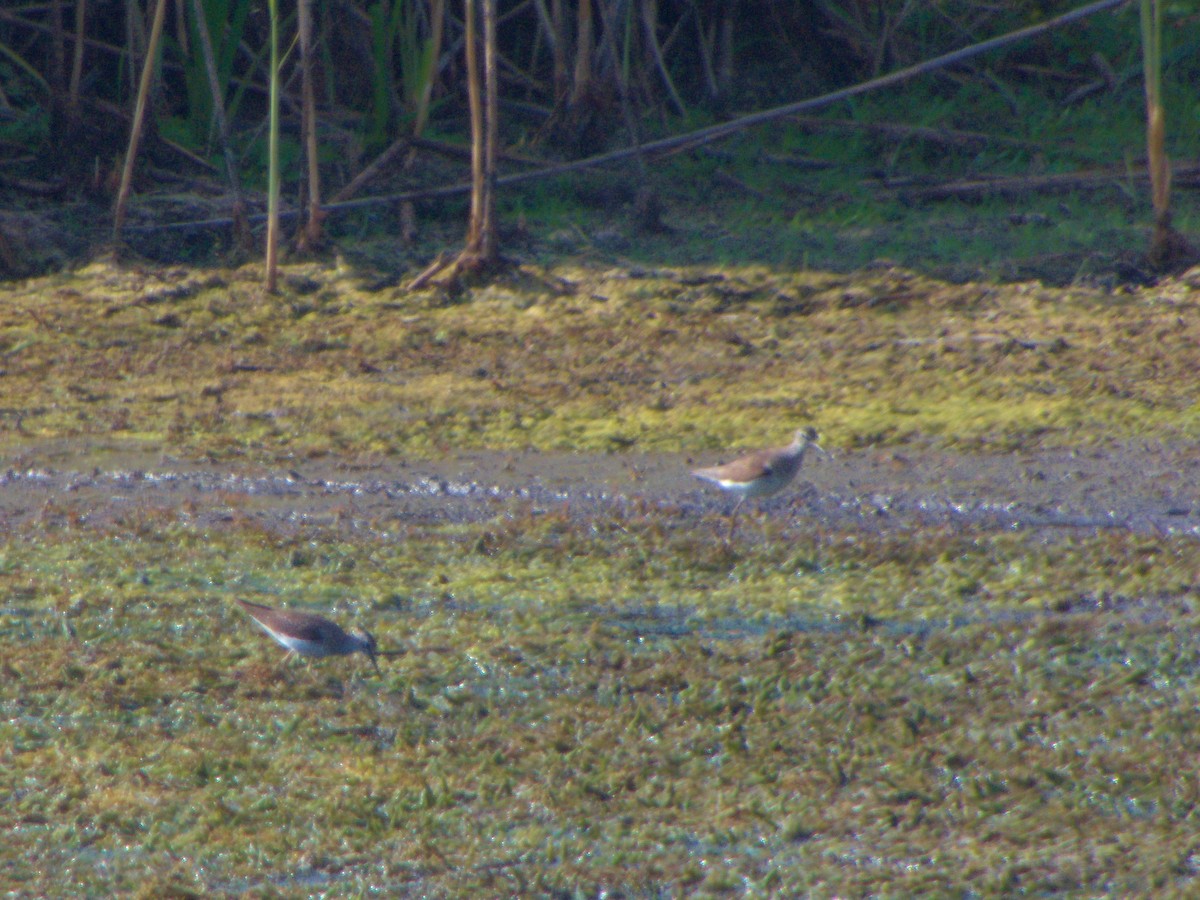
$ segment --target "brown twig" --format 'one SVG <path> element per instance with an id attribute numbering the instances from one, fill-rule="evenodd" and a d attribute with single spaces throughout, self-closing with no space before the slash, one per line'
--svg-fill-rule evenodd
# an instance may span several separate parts
<path id="1" fill-rule="evenodd" d="M 1091 60 L 1096 67 L 1100 74 L 1100 78 L 1076 89 L 1067 95 L 1062 102 L 1062 106 L 1070 106 L 1089 96 L 1102 91 L 1115 89 L 1119 83 L 1118 77 L 1105 57 L 1097 52 L 1092 54 Z"/>
<path id="2" fill-rule="evenodd" d="M 1144 169 L 1132 170 L 1111 168 L 1101 170 L 1043 175 L 962 180 L 923 187 L 898 189 L 884 192 L 881 197 L 928 200 L 976 198 L 1000 194 L 1004 195 L 1075 190 L 1092 190 L 1121 185 L 1130 181 L 1145 182 L 1149 177 Z M 1200 165 L 1181 167 L 1177 175 L 1180 180 L 1200 179 Z"/>
<path id="3" fill-rule="evenodd" d="M 426 286 L 442 271 L 454 262 L 455 257 L 447 252 L 441 252 L 431 264 L 410 282 L 405 291 L 409 292 L 419 290 Z"/>
<path id="4" fill-rule="evenodd" d="M 819 117 L 797 116 L 794 121 L 807 128 L 817 129 L 834 128 L 868 132 L 898 139 L 915 138 L 933 143 L 957 146 L 968 146 L 988 143 L 1025 148 L 1037 148 L 1044 145 L 1039 142 L 979 132 L 882 122 L 864 122 L 842 119 L 827 119 Z"/>
<path id="5" fill-rule="evenodd" d="M 470 159 L 471 149 L 465 146 L 422 137 L 413 137 L 408 139 L 412 146 L 453 158 L 464 159 Z M 496 159 L 527 166 L 542 166 L 542 160 L 517 154 L 500 152 L 498 148 Z"/>
<path id="6" fill-rule="evenodd" d="M 135 109 L 131 131 L 114 212 L 114 235 L 118 237 L 124 222 L 132 181 L 133 170 L 141 138 L 147 102 L 165 16 L 166 0 L 158 0 L 156 7 L 135 105 Z"/>
<path id="7" fill-rule="evenodd" d="M 754 197 L 760 200 L 766 201 L 770 199 L 765 193 L 753 187 L 741 179 L 729 173 L 722 170 L 717 170 L 713 175 L 713 181 L 722 184 L 729 186 L 749 194 Z"/>
<path id="8" fill-rule="evenodd" d="M 979 43 L 894 72 L 882 77 L 823 95 L 752 114 L 685 134 L 662 139 L 637 146 L 600 154 L 579 160 L 497 178 L 495 185 L 504 186 L 558 176 L 623 161 L 642 152 L 650 158 L 677 152 L 684 148 L 719 141 L 745 130 L 827 106 L 863 94 L 894 85 L 996 49 L 1038 36 L 1124 4 L 1129 0 L 1098 0 L 1056 18 Z M 470 183 L 457 184 L 326 205 L 326 211 L 345 210 L 412 200 L 457 196 L 470 193 Z M 153 227 L 147 230 L 166 230 L 229 225 L 231 220 L 223 218 Z"/>
<path id="9" fill-rule="evenodd" d="M 367 183 L 406 149 L 412 145 L 412 139 L 406 136 L 400 138 L 395 141 L 342 188 L 331 198 L 329 206 L 334 206 L 351 198 Z"/>
<path id="10" fill-rule="evenodd" d="M 72 64 L 68 92 L 68 114 L 73 117 L 78 114 L 79 98 L 84 52 L 84 43 L 83 38 L 85 29 L 87 4 L 86 0 L 78 0 L 76 7 L 74 45 L 72 56 Z"/>
<path id="11" fill-rule="evenodd" d="M 306 165 L 306 201 L 308 217 L 302 228 L 297 243 L 302 252 L 310 250 L 320 243 L 322 224 L 326 216 L 321 207 L 318 144 L 316 132 L 316 111 L 312 69 L 313 43 L 312 0 L 297 0 L 301 77 L 301 133 Z"/>
<path id="12" fill-rule="evenodd" d="M 665 62 L 662 51 L 657 38 L 657 4 L 652 0 L 642 0 L 641 6 L 643 27 L 646 43 L 651 53 L 652 58 L 667 91 L 672 104 L 680 116 L 685 116 L 687 111 L 674 85 Z"/>

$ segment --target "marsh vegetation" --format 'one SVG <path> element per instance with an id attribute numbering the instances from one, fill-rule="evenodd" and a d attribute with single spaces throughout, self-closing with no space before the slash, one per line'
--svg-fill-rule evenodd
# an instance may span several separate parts
<path id="1" fill-rule="evenodd" d="M 1146 132 L 1135 12 L 1124 8 L 1010 53 L 675 155 L 505 188 L 496 194 L 504 268 L 492 277 L 410 285 L 441 251 L 461 243 L 467 211 L 457 193 L 336 208 L 315 190 L 413 194 L 463 180 L 467 127 L 458 12 L 440 3 L 318 5 L 316 83 L 285 53 L 281 173 L 299 241 L 284 254 L 275 293 L 265 292 L 254 215 L 264 206 L 265 9 L 208 1 L 167 20 L 160 86 L 121 244 L 105 248 L 145 30 L 86 15 L 67 25 L 62 4 L 0 12 L 5 212 L 0 214 L 0 580 L 0 883 L 11 896 L 514 896 L 1190 894 L 1196 891 L 1198 656 L 1200 329 L 1196 274 L 1146 259 L 1149 226 L 1165 220 L 1166 159 L 1195 157 L 1195 128 L 1157 129 L 1154 198 L 1140 161 Z M 514 3 L 501 23 L 504 172 L 708 124 L 729 113 L 842 86 L 1061 10 L 1066 4 L 880 4 L 873 19 L 862 4 L 599 3 Z M 776 444 L 811 424 L 831 456 L 808 459 L 790 490 L 740 510 L 687 475 L 747 448 Z M 237 609 L 236 598 L 320 613 L 378 637 L 382 674 L 355 657 L 294 664 Z M 1194 103 L 1193 14 L 1186 3 L 1168 9 L 1154 101 L 1170 112 Z M 229 134 L 217 129 L 197 22 L 211 23 Z M 1194 170 L 1176 168 L 1170 223 L 1195 232 Z M 564 46 L 590 49 L 564 70 Z"/>
<path id="2" fill-rule="evenodd" d="M 1130 292 L 935 281 L 897 268 L 842 275 L 686 267 L 651 271 L 575 262 L 535 269 L 460 297 L 408 293 L 336 263 L 285 268 L 286 300 L 260 296 L 255 272 L 95 266 L 11 288 L 3 313 L 6 449 L 3 544 L 5 883 L 19 894 L 197 893 L 654 894 L 1011 890 L 1135 893 L 1185 887 L 1196 877 L 1190 847 L 1197 682 L 1195 477 L 1195 305 L 1186 279 Z M 774 442 L 799 421 L 817 424 L 834 459 L 807 461 L 794 491 L 748 511 L 727 541 L 726 503 L 687 478 L 689 466 L 735 447 Z M 238 597 L 321 612 L 373 631 L 387 650 L 382 678 L 356 659 L 291 666 L 232 603 Z"/>

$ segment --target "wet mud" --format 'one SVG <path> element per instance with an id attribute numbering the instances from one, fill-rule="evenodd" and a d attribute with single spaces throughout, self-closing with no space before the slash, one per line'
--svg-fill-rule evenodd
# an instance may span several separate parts
<path id="1" fill-rule="evenodd" d="M 153 511 L 211 528 L 251 519 L 269 531 L 292 532 L 313 526 L 345 531 L 389 532 L 408 527 L 477 522 L 508 515 L 534 515 L 552 511 L 582 517 L 653 511 L 678 526 L 718 527 L 734 500 L 690 477 L 690 469 L 722 460 L 709 454 L 575 454 L 472 452 L 425 460 L 321 460 L 274 467 L 206 463 L 114 446 L 72 444 L 34 447 L 9 456 L 0 472 L 0 519 L 9 530 L 58 518 L 101 528 L 111 528 L 132 512 Z M 1191 446 L 1127 442 L 1096 449 L 960 455 L 916 447 L 838 451 L 809 458 L 790 489 L 765 501 L 748 501 L 744 508 L 803 528 L 806 522 L 870 533 L 961 525 L 979 530 L 1119 528 L 1158 534 L 1200 534 L 1199 456 Z"/>

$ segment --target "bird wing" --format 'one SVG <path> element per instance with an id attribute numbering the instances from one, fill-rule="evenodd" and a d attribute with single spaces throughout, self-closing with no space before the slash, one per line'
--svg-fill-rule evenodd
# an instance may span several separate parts
<path id="1" fill-rule="evenodd" d="M 238 600 L 244 609 L 261 625 L 269 630 L 273 627 L 284 629 L 290 637 L 309 642 L 321 642 L 328 637 L 336 637 L 342 630 L 330 621 L 316 615 L 275 608 L 242 600 Z"/>
<path id="2" fill-rule="evenodd" d="M 726 464 L 698 471 L 697 475 L 713 480 L 740 482 L 748 482 L 769 475 L 772 470 L 770 464 L 770 456 L 764 453 L 754 453 L 736 459 Z"/>
<path id="3" fill-rule="evenodd" d="M 298 639 L 311 642 L 321 643 L 330 638 L 335 638 L 341 633 L 341 629 L 333 623 L 322 618 L 307 614 L 279 611 L 289 634 Z"/>

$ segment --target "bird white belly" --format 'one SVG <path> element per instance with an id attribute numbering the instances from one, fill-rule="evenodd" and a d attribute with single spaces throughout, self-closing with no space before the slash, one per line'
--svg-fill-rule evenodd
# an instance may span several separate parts
<path id="1" fill-rule="evenodd" d="M 289 650 L 301 655 L 319 657 L 329 655 L 328 647 L 324 643 L 300 639 L 295 637 L 273 631 L 264 627 L 264 631 L 271 635 L 276 641 Z"/>
<path id="2" fill-rule="evenodd" d="M 753 498 L 768 496 L 777 492 L 790 480 L 790 473 L 785 474 L 775 474 L 747 482 L 728 480 L 712 480 L 723 489 L 740 497 Z"/>

